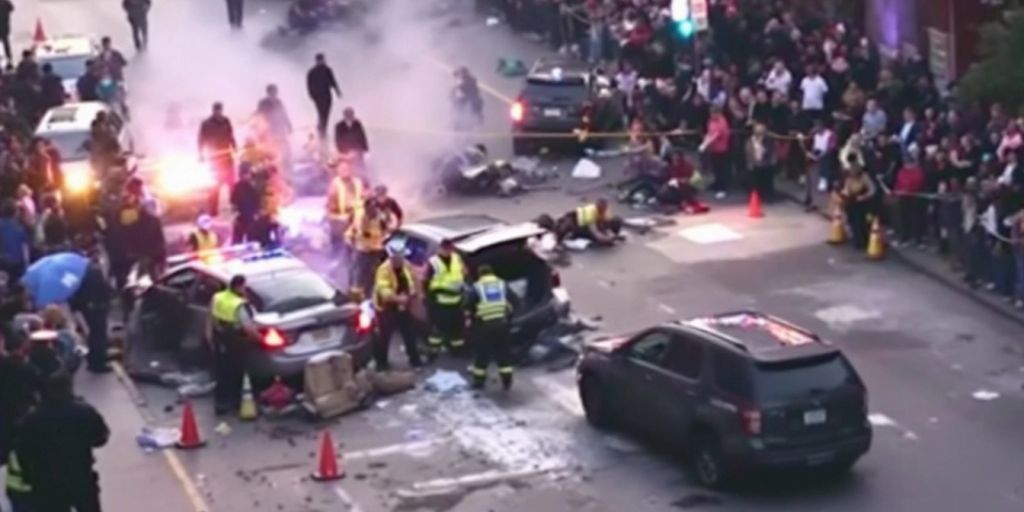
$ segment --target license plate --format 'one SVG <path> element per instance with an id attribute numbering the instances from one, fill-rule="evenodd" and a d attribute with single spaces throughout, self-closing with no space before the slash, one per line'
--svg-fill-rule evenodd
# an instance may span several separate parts
<path id="1" fill-rule="evenodd" d="M 544 116 L 549 117 L 559 117 L 562 115 L 562 111 L 560 109 L 554 108 L 550 108 L 548 109 L 544 109 L 543 112 Z"/>
<path id="2" fill-rule="evenodd" d="M 826 423 L 827 419 L 827 414 L 825 409 L 820 409 L 816 410 L 804 411 L 804 424 L 809 426 L 812 425 L 818 425 Z"/>
<path id="3" fill-rule="evenodd" d="M 815 466 L 820 465 L 826 463 L 830 461 L 834 458 L 834 454 L 831 452 L 824 453 L 816 454 L 806 457 L 806 464 L 810 466 Z"/>
<path id="4" fill-rule="evenodd" d="M 332 329 L 328 327 L 312 331 L 311 335 L 314 341 L 320 342 L 324 342 L 330 340 L 332 332 Z"/>

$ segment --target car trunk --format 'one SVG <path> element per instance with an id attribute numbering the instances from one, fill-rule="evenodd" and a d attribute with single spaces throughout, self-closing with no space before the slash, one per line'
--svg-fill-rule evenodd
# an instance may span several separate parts
<path id="1" fill-rule="evenodd" d="M 826 356 L 776 363 L 756 365 L 755 389 L 762 407 L 762 428 L 766 444 L 786 447 L 809 446 L 856 434 L 863 428 L 866 414 L 866 393 L 861 382 L 847 361 L 840 354 L 831 354 Z"/>
<path id="2" fill-rule="evenodd" d="M 550 269 L 544 260 L 527 247 L 524 240 L 518 240 L 487 248 L 472 255 L 469 262 L 474 271 L 482 264 L 491 265 L 497 276 L 506 281 L 514 304 L 513 321 L 518 322 L 521 318 L 526 317 L 548 303 L 552 297 L 552 277 Z"/>

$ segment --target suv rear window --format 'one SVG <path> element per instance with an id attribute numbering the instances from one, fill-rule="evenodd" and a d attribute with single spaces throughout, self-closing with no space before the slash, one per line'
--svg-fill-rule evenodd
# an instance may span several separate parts
<path id="1" fill-rule="evenodd" d="M 581 81 L 567 81 L 555 82 L 544 80 L 534 80 L 528 80 L 522 96 L 528 99 L 536 99 L 563 98 L 573 100 L 584 101 L 588 95 L 588 87 Z"/>
<path id="2" fill-rule="evenodd" d="M 251 277 L 247 280 L 250 291 L 257 296 L 261 312 L 279 313 L 284 314 L 330 302 L 336 299 L 338 291 L 320 276 L 309 270 L 290 270 Z"/>
<path id="3" fill-rule="evenodd" d="M 762 364 L 755 365 L 755 388 L 759 399 L 767 401 L 783 401 L 799 398 L 803 398 L 816 393 L 831 391 L 844 386 L 858 384 L 859 380 L 848 362 L 839 354 L 831 354 L 827 356 L 780 363 Z"/>

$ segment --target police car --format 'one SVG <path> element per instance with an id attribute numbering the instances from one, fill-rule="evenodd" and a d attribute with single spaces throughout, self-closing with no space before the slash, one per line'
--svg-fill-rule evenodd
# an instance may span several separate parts
<path id="1" fill-rule="evenodd" d="M 341 292 L 302 261 L 283 250 L 262 250 L 256 245 L 239 245 L 208 252 L 185 254 L 171 258 L 167 270 L 152 283 L 146 277 L 128 284 L 136 296 L 127 327 L 129 369 L 135 376 L 167 373 L 208 366 L 210 361 L 205 337 L 212 296 L 225 287 L 234 275 L 243 275 L 247 282 L 247 298 L 262 338 L 247 346 L 243 355 L 245 368 L 252 378 L 263 382 L 276 376 L 285 378 L 301 376 L 309 359 L 324 352 L 341 350 L 349 352 L 357 366 L 365 365 L 370 358 L 372 333 L 375 322 L 373 310 L 368 302 L 353 303 Z"/>
<path id="2" fill-rule="evenodd" d="M 592 96 L 591 74 L 585 63 L 561 57 L 541 58 L 532 67 L 519 94 L 510 109 L 513 131 L 513 152 L 518 155 L 532 153 L 541 147 L 560 141 L 571 141 L 575 147 L 575 138 L 561 137 L 546 140 L 529 134 L 548 133 L 571 135 L 581 127 L 585 109 Z"/>
<path id="3" fill-rule="evenodd" d="M 129 155 L 134 151 L 134 141 L 126 122 L 106 104 L 101 102 L 82 102 L 66 104 L 52 108 L 45 113 L 36 128 L 35 135 L 49 140 L 60 153 L 64 183 L 64 194 L 81 195 L 97 185 L 94 171 L 91 166 L 88 144 L 90 140 L 91 124 L 99 113 L 104 112 L 117 133 L 118 142 Z M 129 166 L 134 168 L 134 161 L 129 161 Z"/>
<path id="4" fill-rule="evenodd" d="M 61 78 L 66 93 L 70 99 L 77 99 L 77 80 L 86 72 L 86 62 L 99 56 L 99 47 L 93 39 L 83 36 L 64 36 L 37 43 L 33 49 L 38 65 L 51 64 L 54 73 Z"/>

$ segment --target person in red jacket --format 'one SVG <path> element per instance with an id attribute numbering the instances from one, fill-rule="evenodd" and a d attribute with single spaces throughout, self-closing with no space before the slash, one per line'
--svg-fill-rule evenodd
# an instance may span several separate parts
<path id="1" fill-rule="evenodd" d="M 899 243 L 922 243 L 924 234 L 928 203 L 926 198 L 921 196 L 925 188 L 925 173 L 921 165 L 915 148 L 911 148 L 901 168 L 897 171 L 893 190 L 893 194 L 897 197 L 898 229 Z"/>
<path id="2" fill-rule="evenodd" d="M 709 207 L 698 199 L 698 190 L 694 185 L 697 174 L 696 170 L 682 152 L 675 152 L 672 156 L 666 169 L 666 181 L 659 191 L 657 197 L 661 204 L 681 207 L 685 213 L 698 214 L 709 212 Z"/>

